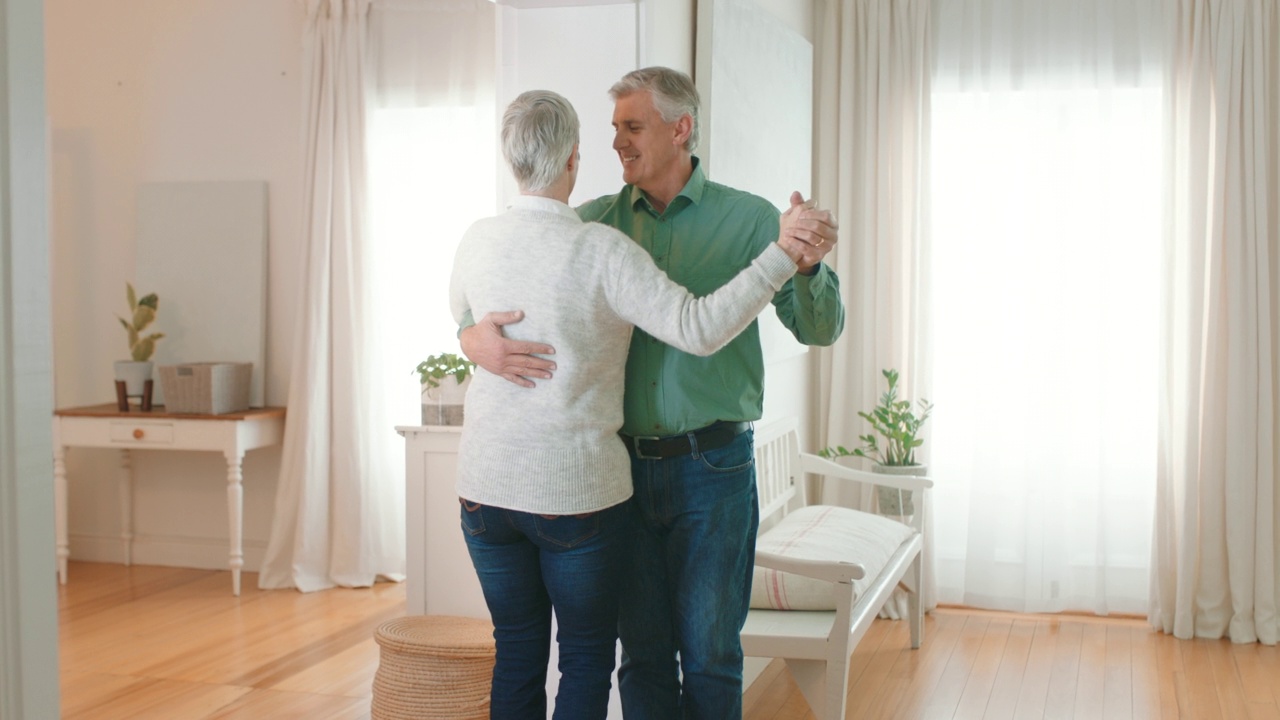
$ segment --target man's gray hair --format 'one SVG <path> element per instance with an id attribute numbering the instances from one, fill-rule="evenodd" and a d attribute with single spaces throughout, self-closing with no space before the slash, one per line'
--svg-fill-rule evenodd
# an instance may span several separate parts
<path id="1" fill-rule="evenodd" d="M 502 120 L 501 137 L 503 154 L 522 192 L 536 192 L 549 187 L 563 172 L 574 146 L 579 140 L 580 123 L 575 110 L 568 100 L 555 92 L 544 90 L 533 90 L 522 93 L 507 107 Z"/>
<path id="2" fill-rule="evenodd" d="M 692 118 L 692 130 L 684 148 L 692 153 L 697 149 L 700 138 L 699 121 L 700 98 L 695 85 L 687 74 L 665 67 L 655 66 L 632 71 L 612 86 L 609 92 L 614 101 L 641 91 L 650 91 L 656 108 L 665 123 L 673 123 L 686 113 Z"/>

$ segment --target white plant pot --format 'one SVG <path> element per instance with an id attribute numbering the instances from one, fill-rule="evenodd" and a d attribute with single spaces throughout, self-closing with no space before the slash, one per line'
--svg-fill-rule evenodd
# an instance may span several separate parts
<path id="1" fill-rule="evenodd" d="M 882 486 L 877 486 L 877 499 L 880 513 L 884 515 L 902 517 L 912 516 L 915 512 L 912 491 Z M 876 463 L 872 465 L 872 472 L 888 475 L 927 476 L 927 466 L 923 465 L 897 466 L 887 466 Z"/>
<path id="2" fill-rule="evenodd" d="M 145 381 L 152 378 L 153 361 L 122 361 L 114 362 L 116 380 L 126 382 L 126 396 L 143 396 Z"/>
<path id="3" fill-rule="evenodd" d="M 457 383 L 451 375 L 442 379 L 438 387 L 431 388 L 423 383 L 421 392 L 422 412 L 422 425 L 459 426 L 463 424 L 465 394 L 471 382 L 471 375 L 461 383 Z"/>

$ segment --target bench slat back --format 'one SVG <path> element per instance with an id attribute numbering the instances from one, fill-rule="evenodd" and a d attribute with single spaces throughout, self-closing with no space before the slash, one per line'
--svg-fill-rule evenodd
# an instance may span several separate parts
<path id="1" fill-rule="evenodd" d="M 762 523 L 775 514 L 784 515 L 791 508 L 804 505 L 804 479 L 800 472 L 798 431 L 794 417 L 757 427 L 754 440 L 758 498 Z"/>

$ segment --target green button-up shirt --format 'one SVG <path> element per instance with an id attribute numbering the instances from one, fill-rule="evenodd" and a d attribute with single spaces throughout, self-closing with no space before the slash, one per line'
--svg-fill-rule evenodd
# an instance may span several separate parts
<path id="1" fill-rule="evenodd" d="M 596 199 L 577 208 L 581 218 L 618 228 L 646 249 L 671 279 L 699 296 L 709 294 L 729 281 L 779 236 L 779 211 L 765 199 L 707 180 L 695 156 L 691 179 L 663 212 L 658 214 L 639 189 L 627 184 L 619 194 Z M 690 355 L 669 346 L 637 328 L 633 333 L 626 372 L 623 433 L 639 436 L 666 436 L 700 428 L 719 420 L 754 421 L 762 416 L 764 366 L 758 323 L 754 322 L 724 348 L 707 358 Z M 813 276 L 795 275 L 771 301 L 780 320 L 802 344 L 826 346 L 834 342 L 843 330 L 844 312 L 836 274 L 824 263 Z"/>

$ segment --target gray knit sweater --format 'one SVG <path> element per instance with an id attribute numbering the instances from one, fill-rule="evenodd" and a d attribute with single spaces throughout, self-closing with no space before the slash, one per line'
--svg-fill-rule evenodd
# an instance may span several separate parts
<path id="1" fill-rule="evenodd" d="M 600 224 L 582 222 L 569 206 L 551 199 L 522 195 L 501 215 L 475 222 L 457 248 L 450 289 L 452 313 L 460 323 L 468 312 L 477 319 L 492 311 L 524 310 L 524 321 L 504 327 L 507 337 L 548 343 L 556 348 L 554 377 L 528 390 L 482 370 L 476 374 L 467 393 L 457 477 L 457 494 L 473 502 L 539 514 L 577 514 L 610 507 L 632 496 L 629 456 L 616 431 L 622 426 L 624 373 L 633 325 L 685 352 L 708 356 L 746 328 L 797 268 L 775 242 L 730 282 L 712 294 L 699 299 L 668 279 L 645 251 L 620 232 Z"/>

